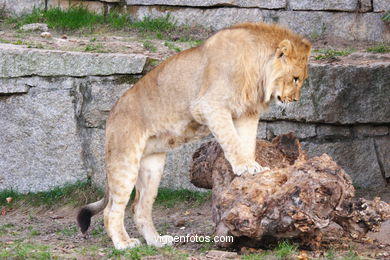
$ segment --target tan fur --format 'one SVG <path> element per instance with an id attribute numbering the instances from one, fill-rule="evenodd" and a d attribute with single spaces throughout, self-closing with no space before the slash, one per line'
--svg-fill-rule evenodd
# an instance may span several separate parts
<path id="1" fill-rule="evenodd" d="M 111 110 L 106 129 L 106 162 L 108 186 L 108 203 L 104 212 L 106 230 L 111 237 L 116 248 L 121 249 L 138 245 L 140 241 L 129 238 L 123 224 L 124 211 L 131 192 L 135 185 L 137 190 L 137 202 L 134 207 L 134 216 L 136 225 L 148 244 L 159 246 L 163 245 L 155 239 L 159 237 L 152 222 L 151 211 L 163 170 L 166 152 L 184 143 L 202 138 L 211 132 L 222 146 L 226 157 L 237 175 L 247 172 L 254 174 L 268 169 L 257 164 L 254 160 L 254 147 L 259 116 L 267 107 L 272 98 L 285 103 L 299 99 L 301 86 L 307 77 L 307 64 L 311 46 L 309 42 L 286 29 L 273 25 L 248 23 L 234 26 L 216 33 L 201 46 L 184 51 L 170 58 L 149 73 L 123 95 Z"/>

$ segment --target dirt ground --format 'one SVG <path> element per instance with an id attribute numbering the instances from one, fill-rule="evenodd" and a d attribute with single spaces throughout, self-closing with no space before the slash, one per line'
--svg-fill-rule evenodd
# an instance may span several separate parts
<path id="1" fill-rule="evenodd" d="M 258 250 L 247 248 L 236 249 L 231 253 L 222 257 L 220 250 L 212 243 L 178 243 L 173 246 L 160 249 L 145 247 L 134 253 L 129 250 L 122 252 L 114 249 L 111 241 L 104 230 L 102 214 L 98 215 L 93 218 L 92 224 L 87 238 L 83 237 L 78 230 L 75 220 L 77 209 L 69 206 L 49 210 L 37 207 L 22 206 L 17 209 L 4 211 L 0 218 L 0 258 L 6 257 L 11 258 L 28 259 L 32 258 L 41 259 L 65 258 L 86 259 L 106 259 L 111 258 L 140 259 L 143 255 L 144 259 L 224 259 L 230 257 L 248 259 L 277 259 L 277 252 L 273 250 Z M 390 221 L 386 221 L 379 233 L 373 233 L 361 241 L 351 241 L 336 224 L 331 226 L 325 232 L 325 238 L 319 251 L 305 251 L 299 250 L 290 254 L 288 259 L 390 259 Z M 153 215 L 157 230 L 162 234 L 177 236 L 197 235 L 212 236 L 214 228 L 211 215 L 211 196 L 207 201 L 200 204 L 178 202 L 172 209 L 158 203 L 155 207 Z M 126 228 L 130 236 L 142 239 L 136 228 L 128 209 L 126 219 Z M 368 199 L 381 194 L 383 200 L 390 202 L 390 191 L 378 193 L 357 193 Z M 152 258 L 147 255 L 154 255 Z"/>

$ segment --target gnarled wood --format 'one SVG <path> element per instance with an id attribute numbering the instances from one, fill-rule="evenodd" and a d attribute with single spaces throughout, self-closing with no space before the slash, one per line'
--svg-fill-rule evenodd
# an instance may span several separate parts
<path id="1" fill-rule="evenodd" d="M 235 176 L 228 161 L 224 158 L 223 151 L 216 142 L 210 142 L 203 145 L 196 152 L 193 157 L 193 164 L 190 171 L 191 182 L 202 188 L 213 188 L 213 219 L 216 225 L 215 235 L 232 235 L 236 238 L 234 244 L 256 247 L 261 246 L 271 238 L 275 239 L 286 238 L 297 238 L 304 244 L 314 247 L 318 246 L 322 236 L 321 231 L 332 222 L 336 222 L 346 230 L 354 238 L 358 238 L 370 231 L 377 231 L 381 223 L 390 217 L 390 206 L 386 203 L 379 200 L 369 201 L 362 199 L 354 199 L 354 189 L 350 176 L 326 154 L 321 156 L 308 159 L 299 142 L 293 134 L 277 136 L 271 143 L 263 140 L 258 140 L 256 150 L 256 161 L 263 166 L 269 166 L 271 170 L 255 175 Z M 220 243 L 224 247 L 232 246 L 232 243 Z"/>

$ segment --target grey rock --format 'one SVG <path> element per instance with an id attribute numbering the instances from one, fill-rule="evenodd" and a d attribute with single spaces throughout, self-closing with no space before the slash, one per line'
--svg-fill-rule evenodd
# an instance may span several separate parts
<path id="1" fill-rule="evenodd" d="M 201 7 L 226 6 L 249 7 L 254 7 L 270 9 L 280 9 L 286 7 L 286 0 L 204 0 L 206 1 L 200 0 L 141 0 L 126 0 L 127 5 L 156 5 L 180 6 Z"/>
<path id="2" fill-rule="evenodd" d="M 257 138 L 266 139 L 267 137 L 267 122 L 265 121 L 260 121 L 258 127 L 257 134 Z"/>
<path id="3" fill-rule="evenodd" d="M 4 7 L 5 11 L 8 12 L 13 15 L 21 15 L 29 13 L 31 13 L 34 8 L 41 8 L 41 9 L 45 7 L 45 0 L 0 0 L 0 8 Z"/>
<path id="4" fill-rule="evenodd" d="M 200 25 L 207 28 L 220 29 L 242 22 L 257 22 L 278 23 L 295 31 L 303 35 L 313 37 L 325 36 L 334 37 L 350 40 L 363 40 L 381 42 L 390 42 L 390 32 L 386 29 L 386 25 L 382 19 L 383 14 L 378 13 L 336 12 L 306 11 L 287 11 L 267 10 L 255 8 L 213 8 L 209 9 L 197 8 L 177 8 L 172 10 L 168 10 L 156 7 L 144 6 L 138 6 L 131 12 L 137 20 L 141 20 L 145 17 L 163 17 L 170 13 L 178 25 Z"/>
<path id="5" fill-rule="evenodd" d="M 341 65 L 319 64 L 311 64 L 309 78 L 303 87 L 300 102 L 289 104 L 285 110 L 273 104 L 270 108 L 269 111 L 262 115 L 262 120 L 279 120 L 283 119 L 288 120 L 334 124 L 380 123 L 390 123 L 390 107 L 383 104 L 390 104 L 390 78 L 384 75 L 389 75 L 390 71 L 390 63 L 378 64 L 373 63 L 369 66 L 357 65 Z"/>
<path id="6" fill-rule="evenodd" d="M 358 140 L 341 142 L 325 143 L 321 143 L 303 142 L 303 149 L 307 151 L 310 157 L 319 156 L 325 153 L 332 157 L 352 178 L 355 186 L 363 188 L 369 188 L 384 187 L 386 184 L 385 180 L 382 175 L 376 154 L 373 139 L 366 139 L 364 140 Z"/>
<path id="7" fill-rule="evenodd" d="M 353 128 L 354 132 L 357 137 L 379 136 L 389 135 L 389 130 L 387 126 L 381 126 L 363 125 L 358 125 Z"/>
<path id="8" fill-rule="evenodd" d="M 373 10 L 372 0 L 360 0 L 358 4 L 359 4 L 359 11 L 362 12 L 368 12 Z"/>
<path id="9" fill-rule="evenodd" d="M 358 0 L 325 0 L 327 1 L 321 0 L 290 0 L 289 5 L 292 10 L 325 10 L 346 11 L 353 11 L 357 10 L 358 6 Z"/>
<path id="10" fill-rule="evenodd" d="M 309 124 L 293 122 L 283 121 L 277 121 L 273 122 L 267 122 L 267 135 L 267 139 L 271 139 L 277 135 L 286 134 L 290 132 L 294 132 L 296 136 L 300 139 L 304 139 L 316 136 L 316 128 L 314 124 Z"/>
<path id="11" fill-rule="evenodd" d="M 0 77 L 16 77 L 36 75 L 43 76 L 71 76 L 75 77 L 80 76 L 103 75 L 124 74 L 134 74 L 141 73 L 144 67 L 146 61 L 146 57 L 142 55 L 112 54 L 102 54 L 74 52 L 69 52 L 49 50 L 30 49 L 8 44 L 0 44 Z"/>
<path id="12" fill-rule="evenodd" d="M 384 136 L 386 137 L 382 137 L 374 139 L 376 151 L 378 156 L 378 161 L 381 167 L 382 173 L 386 179 L 389 184 L 390 182 L 390 136 Z"/>
<path id="13" fill-rule="evenodd" d="M 34 23 L 30 24 L 26 24 L 20 27 L 20 30 L 25 31 L 38 31 L 47 32 L 48 30 L 48 25 L 43 23 Z"/>
<path id="14" fill-rule="evenodd" d="M 316 130 L 318 137 L 323 138 L 332 138 L 347 137 L 351 137 L 351 131 L 350 127 L 342 126 L 322 125 L 318 125 L 316 129 L 318 130 Z"/>
<path id="15" fill-rule="evenodd" d="M 373 8 L 375 12 L 382 12 L 389 11 L 390 9 L 390 0 L 373 0 Z"/>
<path id="16" fill-rule="evenodd" d="M 161 187 L 168 187 L 172 189 L 183 189 L 200 190 L 204 190 L 196 187 L 190 183 L 189 172 L 189 168 L 192 161 L 192 156 L 196 149 L 198 149 L 202 143 L 212 140 L 212 136 L 210 136 L 199 141 L 194 142 L 185 144 L 181 147 L 172 151 L 167 154 L 166 164 L 164 170 L 164 174 L 161 183 Z"/>
<path id="17" fill-rule="evenodd" d="M 113 105 L 126 90 L 132 87 L 132 84 L 118 82 L 118 78 L 109 77 L 101 78 L 96 77 L 94 78 L 89 78 L 89 81 L 81 84 L 80 87 L 80 91 L 83 93 L 85 100 L 82 113 L 82 117 L 84 118 L 86 127 L 91 127 L 104 128 L 105 122 L 111 109 Z"/>
<path id="18" fill-rule="evenodd" d="M 376 13 L 357 13 L 309 11 L 281 11 L 275 13 L 275 20 L 280 24 L 287 27 L 300 34 L 313 38 L 324 36 L 338 38 L 348 40 L 364 40 L 377 42 L 384 41 L 390 42 L 390 33 L 387 31 L 386 26 L 382 19 L 383 15 Z"/>
<path id="19" fill-rule="evenodd" d="M 93 184 L 99 187 L 104 187 L 106 182 L 105 157 L 105 149 L 104 151 L 105 143 L 105 132 L 103 129 L 93 128 L 84 129 L 86 130 L 83 135 L 84 139 L 84 152 L 86 164 L 87 170 L 88 168 L 88 173 L 91 178 Z"/>
<path id="20" fill-rule="evenodd" d="M 2 156 L 0 163 L 0 189 L 12 189 L 22 192 L 36 192 L 50 189 L 80 180 L 85 180 L 87 177 L 81 157 L 81 143 L 79 139 L 76 121 L 74 119 L 74 98 L 72 94 L 72 79 L 58 79 L 55 85 L 49 80 L 41 79 L 40 84 L 30 89 L 28 93 L 24 95 L 8 96 L 0 102 L 0 149 Z"/>
<path id="21" fill-rule="evenodd" d="M 30 86 L 25 83 L 27 82 L 24 82 L 18 79 L 0 79 L 0 95 L 3 94 L 20 94 L 29 92 Z"/>

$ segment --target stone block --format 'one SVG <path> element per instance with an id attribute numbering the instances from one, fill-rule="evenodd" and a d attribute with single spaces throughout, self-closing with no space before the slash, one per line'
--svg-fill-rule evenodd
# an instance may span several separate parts
<path id="1" fill-rule="evenodd" d="M 202 143 L 212 140 L 211 136 L 208 137 L 203 139 L 195 142 L 185 144 L 178 149 L 173 150 L 167 154 L 166 164 L 164 169 L 164 173 L 161 184 L 162 187 L 167 187 L 173 189 L 180 189 L 203 190 L 198 188 L 197 188 L 192 184 L 190 183 L 189 174 L 189 168 L 192 161 L 192 156 L 196 149 L 198 149 Z"/>
<path id="2" fill-rule="evenodd" d="M 378 156 L 378 161 L 380 164 L 382 172 L 383 170 L 383 175 L 385 176 L 387 183 L 390 183 L 390 136 L 385 136 L 378 138 L 374 139 L 376 151 Z"/>
<path id="3" fill-rule="evenodd" d="M 383 178 L 376 154 L 375 150 L 374 141 L 371 139 L 366 139 L 364 140 L 358 140 L 341 142 L 321 143 L 303 142 L 303 149 L 308 151 L 310 157 L 319 156 L 325 153 L 332 157 L 352 178 L 355 186 L 363 188 L 370 188 L 383 187 L 387 184 L 384 178 Z"/>
<path id="4" fill-rule="evenodd" d="M 0 149 L 2 156 L 0 163 L 0 190 L 7 189 L 13 189 L 23 193 L 49 190 L 57 186 L 62 186 L 68 183 L 73 183 L 79 180 L 86 180 L 87 176 L 81 156 L 82 148 L 74 113 L 74 97 L 72 93 L 73 83 L 71 79 L 61 78 L 54 81 L 47 79 L 36 80 L 40 83 L 30 89 L 28 94 L 2 97 L 0 104 Z M 18 84 L 32 85 L 29 79 L 19 79 Z"/>
<path id="5" fill-rule="evenodd" d="M 43 9 L 45 6 L 45 0 L 0 0 L 0 8 L 4 8 L 5 11 L 13 15 L 19 16 L 24 14 L 31 13 L 34 8 L 39 8 Z"/>
<path id="6" fill-rule="evenodd" d="M 349 127 L 343 126 L 322 125 L 317 125 L 317 129 L 316 131 L 319 138 L 338 138 L 351 137 L 351 130 Z"/>
<path id="7" fill-rule="evenodd" d="M 372 0 L 360 0 L 359 3 L 359 11 L 362 12 L 368 12 L 373 10 Z"/>
<path id="8" fill-rule="evenodd" d="M 109 112 L 114 104 L 124 92 L 128 89 L 132 87 L 132 84 L 120 82 L 118 82 L 118 78 L 112 77 L 90 77 L 87 82 L 81 83 L 79 87 L 80 91 L 83 95 L 84 102 L 83 109 L 81 112 L 81 116 L 85 121 L 85 127 L 105 128 L 105 122 L 108 116 Z"/>
<path id="9" fill-rule="evenodd" d="M 1 78 L 0 81 L 0 95 L 3 94 L 18 94 L 27 93 L 29 90 L 31 86 L 29 86 L 26 82 L 19 79 L 9 79 Z"/>
<path id="10" fill-rule="evenodd" d="M 208 9 L 198 8 L 181 8 L 165 9 L 151 6 L 138 6 L 134 7 L 129 7 L 129 11 L 136 19 L 141 20 L 145 17 L 163 17 L 170 13 L 178 25 L 199 25 L 218 30 L 242 22 L 257 22 L 278 23 L 294 31 L 303 35 L 313 37 L 326 36 L 340 38 L 348 40 L 361 40 L 379 42 L 390 42 L 390 33 L 382 19 L 383 14 L 377 13 L 364 13 L 350 12 L 298 11 L 270 10 L 255 8 L 212 8 Z"/>
<path id="11" fill-rule="evenodd" d="M 142 72 L 146 61 L 146 57 L 142 55 L 113 54 L 70 52 L 50 50 L 31 49 L 9 44 L 0 44 L 0 77 L 17 77 L 37 75 L 40 76 L 71 76 L 75 77 L 82 76 L 105 75 L 124 74 L 136 74 Z"/>
<path id="12" fill-rule="evenodd" d="M 109 2 L 107 1 L 101 1 L 75 0 L 69 1 L 71 0 L 49 0 L 48 3 L 48 8 L 60 8 L 64 10 L 68 10 L 70 7 L 75 6 L 80 6 L 80 5 L 86 8 L 90 11 L 100 14 L 104 13 L 105 8 L 103 2 Z"/>
<path id="13" fill-rule="evenodd" d="M 201 7 L 227 6 L 246 7 L 255 7 L 269 9 L 280 9 L 286 7 L 286 0 L 243 0 L 245 1 L 239 0 L 207 0 L 203 1 L 183 0 L 126 0 L 127 5 L 142 5 L 165 6 L 178 6 Z"/>
<path id="14" fill-rule="evenodd" d="M 273 104 L 270 108 L 269 111 L 262 115 L 262 120 L 287 120 L 336 124 L 378 123 L 386 123 L 390 122 L 390 107 L 383 104 L 390 104 L 390 78 L 386 76 L 390 74 L 390 63 L 373 63 L 369 66 L 359 65 L 347 65 L 311 64 L 310 69 L 310 74 L 308 79 L 303 87 L 300 101 L 289 105 L 284 109 Z"/>
<path id="15" fill-rule="evenodd" d="M 267 139 L 271 139 L 277 135 L 286 134 L 290 132 L 294 132 L 296 136 L 300 139 L 304 139 L 316 136 L 316 128 L 314 124 L 309 124 L 293 122 L 283 121 L 276 121 L 274 122 L 267 122 Z"/>
<path id="16" fill-rule="evenodd" d="M 354 11 L 358 9 L 358 4 L 359 0 L 325 0 L 327 1 L 321 0 L 290 0 L 289 3 L 289 7 L 293 10 L 321 10 L 342 11 Z"/>
<path id="17" fill-rule="evenodd" d="M 359 137 L 377 136 L 381 136 L 388 135 L 389 133 L 389 128 L 386 126 L 382 126 L 364 125 L 360 125 L 358 126 L 354 126 L 353 130 L 356 136 Z"/>
<path id="18" fill-rule="evenodd" d="M 385 12 L 390 10 L 390 0 L 373 0 L 373 6 L 374 12 Z"/>

